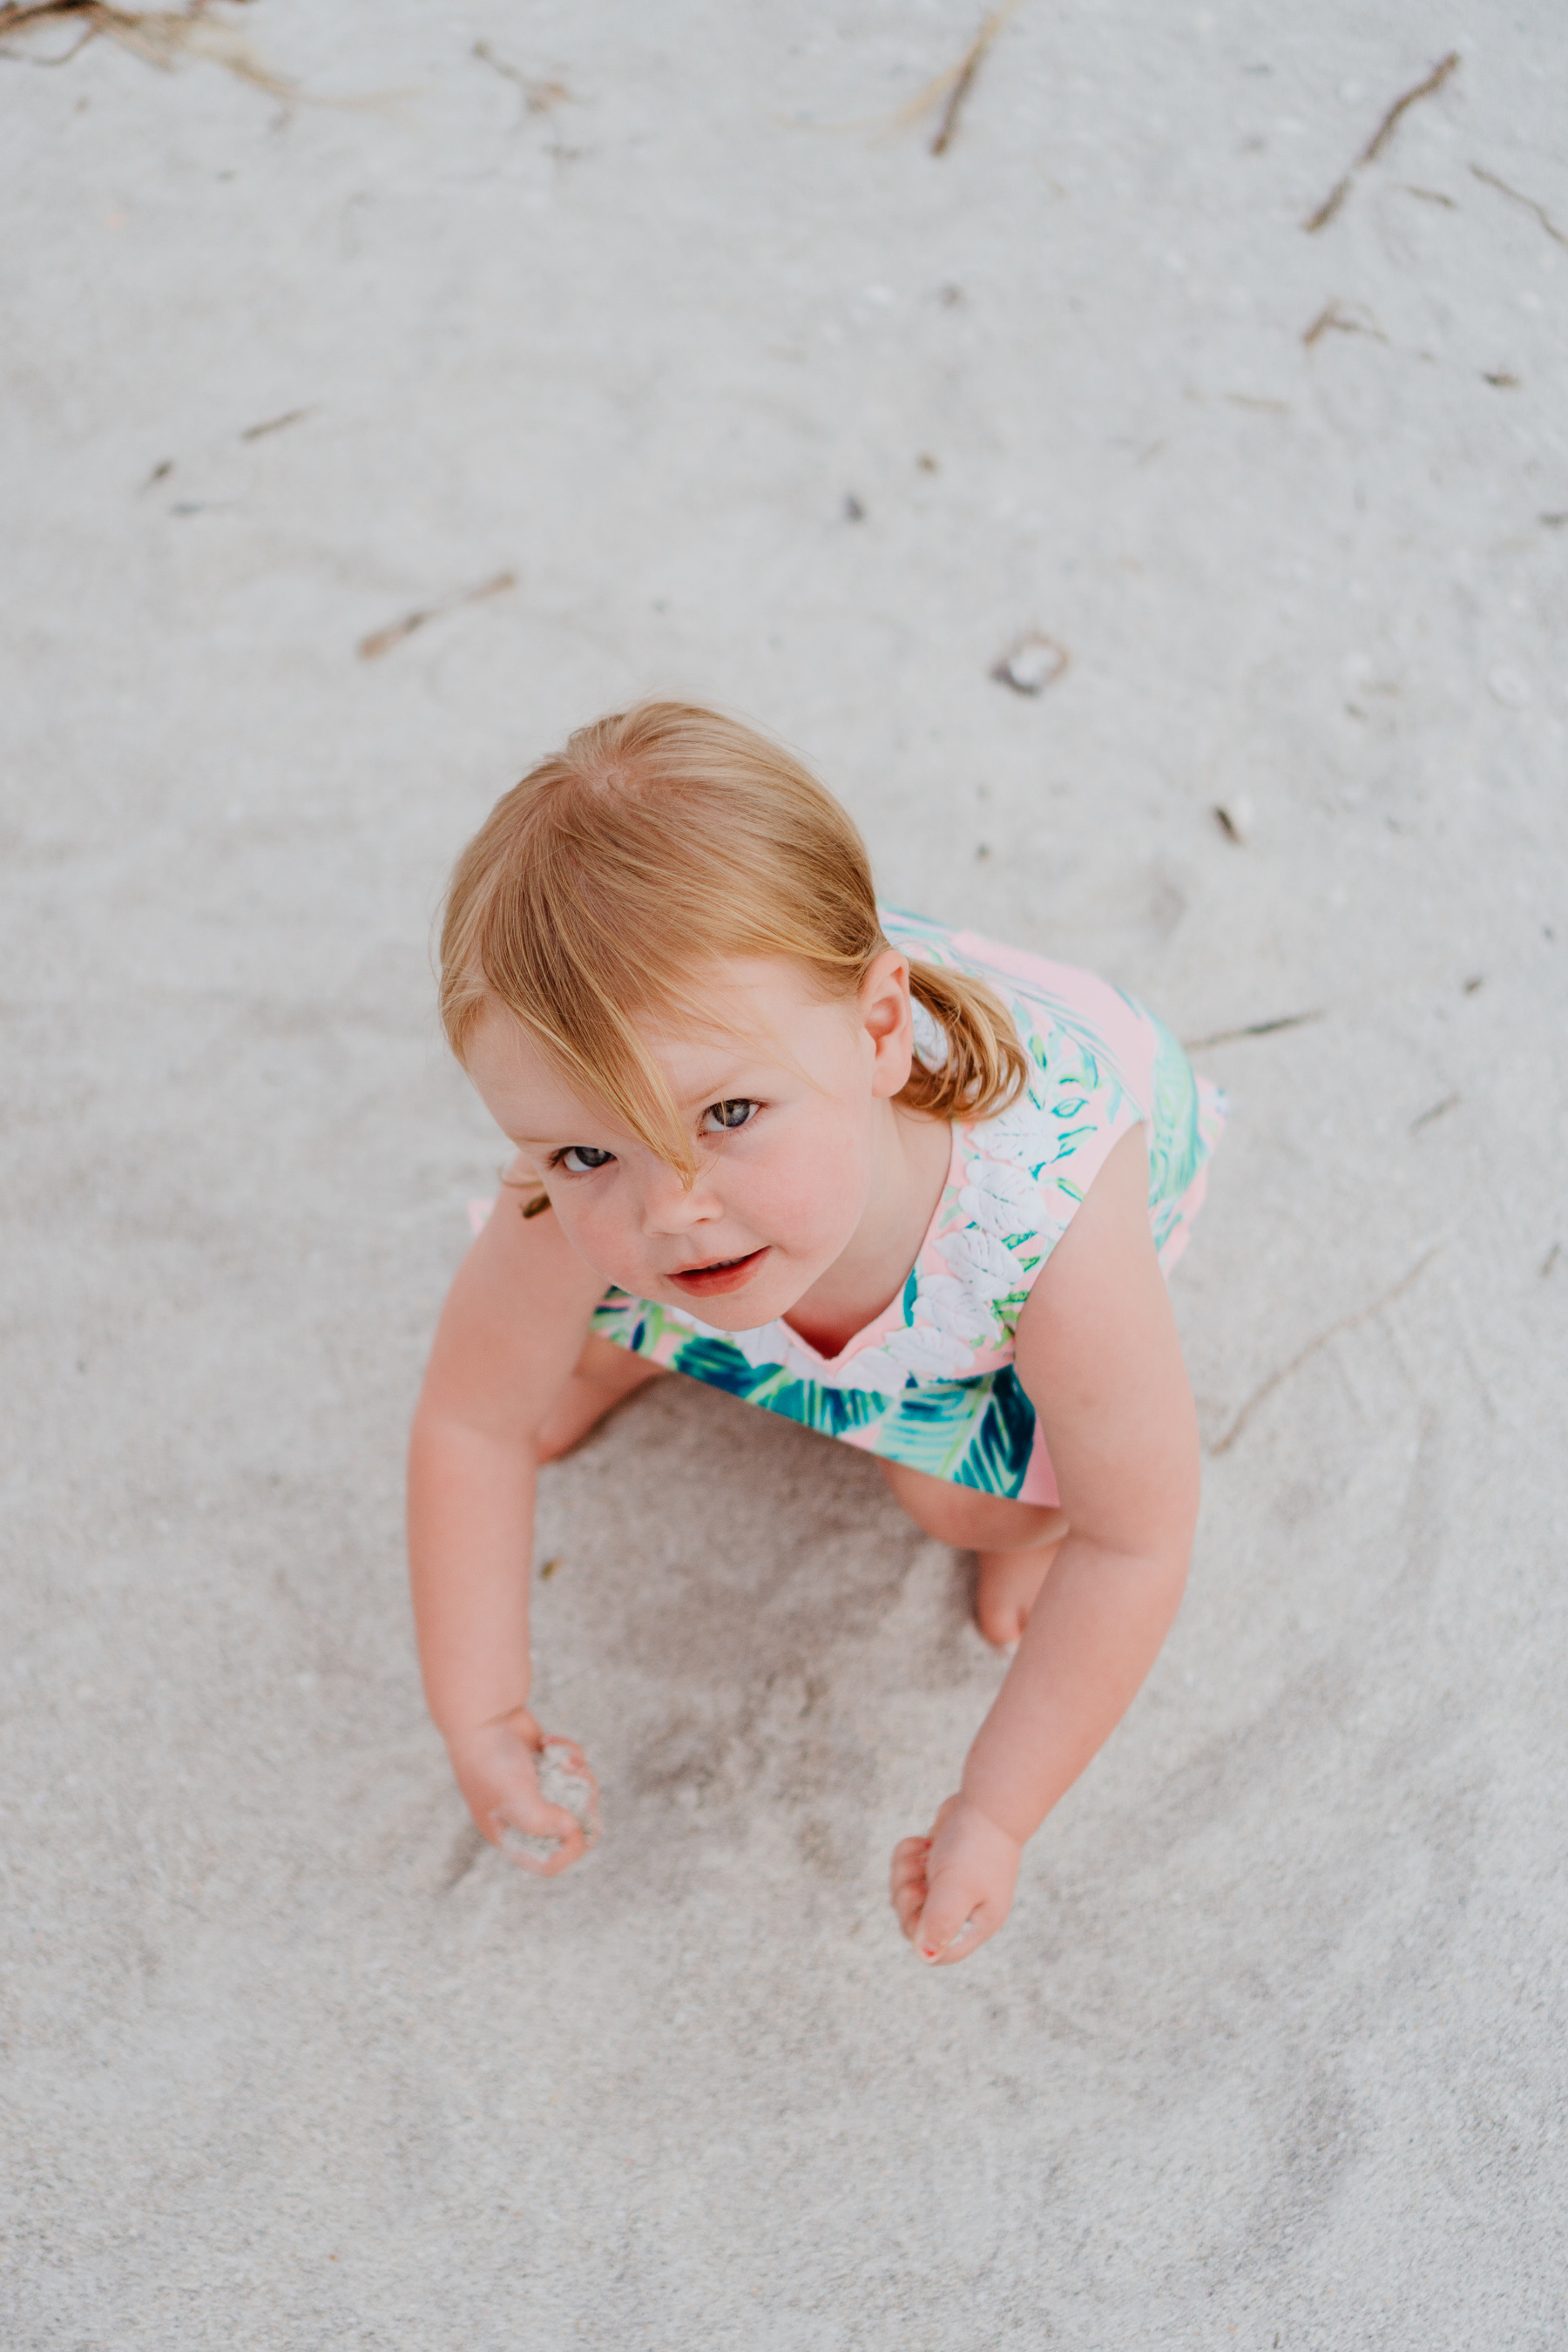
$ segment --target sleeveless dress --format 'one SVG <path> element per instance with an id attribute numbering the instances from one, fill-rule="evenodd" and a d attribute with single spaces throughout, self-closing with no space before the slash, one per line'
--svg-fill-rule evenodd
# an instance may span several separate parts
<path id="1" fill-rule="evenodd" d="M 949 1177 L 902 1292 L 835 1357 L 826 1359 L 780 1319 L 751 1331 L 721 1332 L 683 1307 L 637 1299 L 612 1286 L 594 1312 L 593 1329 L 614 1343 L 842 1442 L 950 1482 L 1035 1503 L 1056 1504 L 1058 1488 L 1032 1406 L 1014 1367 L 1014 1329 L 1035 1281 L 1116 1142 L 1136 1123 L 1145 1127 L 1150 1158 L 1150 1220 L 1161 1265 L 1168 1273 L 1184 1249 L 1206 1188 L 1206 1166 L 1225 1120 L 1224 1095 L 1194 1074 L 1170 1031 L 1129 996 L 1091 974 L 889 908 L 882 912 L 887 939 L 915 961 L 956 969 L 986 981 L 1009 1010 L 1031 1069 L 1026 1089 L 1000 1117 L 954 1124 Z M 946 1051 L 939 1028 L 917 1004 L 917 1050 L 931 1067 Z"/>

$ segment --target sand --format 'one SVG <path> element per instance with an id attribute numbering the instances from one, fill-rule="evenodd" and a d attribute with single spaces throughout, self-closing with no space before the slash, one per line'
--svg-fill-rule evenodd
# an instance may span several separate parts
<path id="1" fill-rule="evenodd" d="M 963 50 L 979 14 L 936 5 L 788 10 L 263 0 L 234 20 L 266 68 L 331 104 L 287 105 L 213 62 L 168 72 L 103 41 L 57 71 L 4 60 L 4 1152 L 6 2343 L 22 2347 L 837 2352 L 990 2347 L 1548 2347 L 1568 2336 L 1563 2279 L 1565 1003 L 1563 34 L 1548 0 L 1454 11 L 1026 3 L 997 35 L 940 158 L 922 121 L 879 129 Z M 945 1795 L 1000 1670 L 966 1622 L 962 1565 L 900 1521 L 871 1463 L 711 1393 L 659 1382 L 544 1481 L 538 1708 L 594 1759 L 606 1826 L 591 1871 L 541 1885 L 477 1843 L 421 1707 L 399 1554 L 400 1445 L 434 1315 L 500 1147 L 436 1035 L 426 935 L 448 860 L 499 791 L 574 722 L 654 688 L 721 699 L 800 746 L 863 823 L 889 898 L 1101 970 L 1156 1005 L 1232 1094 L 1232 1123 L 1176 1296 L 1210 1455 L 1191 1598 L 1131 1718 L 1030 1849 L 1006 1933 L 961 1968 L 922 1970 L 885 1904 L 888 1853 Z M 1305 229 L 1390 104 L 1458 44 L 1462 59 L 1310 235 Z M 991 674 L 1033 632 L 1068 656 L 1033 694 Z"/>

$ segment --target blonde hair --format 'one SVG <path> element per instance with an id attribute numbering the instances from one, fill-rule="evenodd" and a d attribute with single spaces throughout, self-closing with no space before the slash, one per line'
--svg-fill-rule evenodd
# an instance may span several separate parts
<path id="1" fill-rule="evenodd" d="M 848 815 L 791 753 L 735 719 L 691 704 L 650 700 L 581 729 L 504 795 L 457 862 L 446 901 L 440 944 L 440 1012 L 447 1040 L 460 1061 L 487 1007 L 505 1007 L 568 1086 L 608 1108 L 629 1130 L 689 1179 L 698 1165 L 683 1119 L 638 1028 L 639 1020 L 668 1029 L 703 1014 L 697 992 L 705 971 L 727 958 L 783 958 L 806 969 L 826 999 L 855 996 L 876 957 L 886 950 L 866 849 Z M 984 1118 L 1013 1102 L 1026 1078 L 1026 1061 L 1004 1005 L 985 984 L 964 974 L 913 961 L 910 990 L 943 1034 L 946 1054 L 936 1066 L 916 1058 L 899 1102 L 932 1119 Z"/>

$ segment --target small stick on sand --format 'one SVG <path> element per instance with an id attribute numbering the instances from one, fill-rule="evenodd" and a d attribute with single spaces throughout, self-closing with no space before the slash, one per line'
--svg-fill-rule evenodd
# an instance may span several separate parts
<path id="1" fill-rule="evenodd" d="M 1456 1091 L 1431 1106 L 1411 1122 L 1409 1132 L 1413 1136 L 1458 1105 L 1461 1097 Z"/>
<path id="2" fill-rule="evenodd" d="M 931 145 L 931 155 L 940 156 L 946 152 L 955 135 L 961 113 L 981 65 L 1005 23 L 1016 11 L 1022 0 L 1007 0 L 1007 5 L 993 12 L 983 24 L 979 34 L 944 82 L 947 89 L 947 103 Z"/>
<path id="3" fill-rule="evenodd" d="M 1325 1016 L 1322 1008 L 1290 1015 L 1278 1017 L 1233 1028 L 1197 1039 L 1183 1041 L 1184 1052 L 1200 1052 L 1229 1043 L 1289 1030 L 1315 1022 Z"/>
<path id="4" fill-rule="evenodd" d="M 243 429 L 238 436 L 243 442 L 251 442 L 285 428 L 310 415 L 313 411 L 310 405 L 295 409 Z"/>
<path id="5" fill-rule="evenodd" d="M 516 585 L 516 574 L 506 571 L 474 588 L 428 608 L 418 609 L 362 639 L 357 648 L 360 658 L 368 661 L 376 660 L 435 618 L 511 589 Z"/>
<path id="6" fill-rule="evenodd" d="M 1513 188 L 1488 169 L 1473 163 L 1469 166 L 1472 174 L 1479 181 L 1494 188 L 1516 204 L 1531 213 L 1548 235 L 1560 245 L 1568 247 L 1568 236 L 1553 221 L 1542 205 Z"/>
<path id="7" fill-rule="evenodd" d="M 1352 316 L 1335 300 L 1330 301 L 1317 318 L 1303 332 L 1301 340 L 1308 349 L 1312 349 L 1323 334 L 1331 331 L 1351 334 L 1363 334 L 1385 342 L 1389 340 L 1376 325 Z"/>
<path id="8" fill-rule="evenodd" d="M 891 117 L 889 127 L 897 130 L 913 122 L 935 105 L 945 100 L 942 116 L 930 146 L 933 156 L 945 153 L 956 131 L 959 116 L 983 61 L 1003 26 L 1021 5 L 1021 0 L 1010 0 L 985 18 L 973 42 L 956 64 L 940 75 Z M 870 124 L 856 124 L 845 128 L 867 128 Z"/>
<path id="9" fill-rule="evenodd" d="M 1267 1379 L 1244 1404 L 1226 1432 L 1209 1451 L 1215 1458 L 1229 1451 L 1259 1405 L 1309 1360 L 1332 1340 L 1374 1318 L 1410 1287 L 1436 1255 L 1438 1246 L 1435 1244 L 1398 1282 L 1368 1307 L 1335 1324 L 1311 1341 L 1286 1365 Z"/>
<path id="10" fill-rule="evenodd" d="M 1423 81 L 1403 94 L 1388 109 L 1373 135 L 1325 200 L 1302 225 L 1307 234 L 1320 231 L 1335 216 L 1350 193 L 1356 174 L 1382 153 L 1405 113 L 1415 104 L 1436 93 L 1461 64 L 1460 54 L 1456 50 L 1447 54 Z"/>

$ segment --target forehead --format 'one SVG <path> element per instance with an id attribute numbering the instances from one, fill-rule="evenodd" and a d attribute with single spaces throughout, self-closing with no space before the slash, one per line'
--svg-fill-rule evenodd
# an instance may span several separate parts
<path id="1" fill-rule="evenodd" d="M 786 1070 L 800 1076 L 843 1026 L 846 1003 L 823 998 L 808 973 L 786 961 L 732 960 L 718 963 L 689 989 L 691 1017 L 678 1028 L 638 1024 L 647 1045 L 679 1103 L 710 1099 L 726 1079 L 740 1071 Z M 485 1101 L 508 1132 L 544 1138 L 592 1121 L 600 1130 L 617 1124 L 605 1106 L 573 1089 L 522 1026 L 504 1007 L 493 1002 L 481 1013 L 465 1054 L 466 1066 Z"/>

